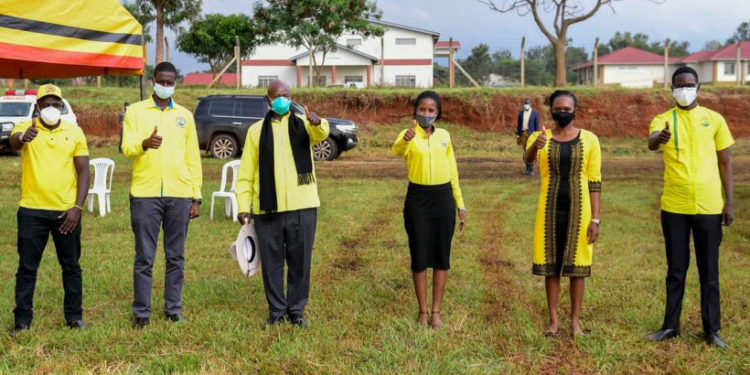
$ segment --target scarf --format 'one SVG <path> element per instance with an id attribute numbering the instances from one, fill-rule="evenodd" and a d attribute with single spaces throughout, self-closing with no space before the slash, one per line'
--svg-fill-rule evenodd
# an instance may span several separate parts
<path id="1" fill-rule="evenodd" d="M 275 180 L 274 157 L 274 143 L 272 126 L 273 112 L 269 110 L 263 121 L 259 143 L 259 188 L 260 210 L 271 213 L 277 211 L 277 194 Z M 297 173 L 297 185 L 307 185 L 315 183 L 310 147 L 310 139 L 305 127 L 305 123 L 290 108 L 288 124 L 290 143 Z"/>

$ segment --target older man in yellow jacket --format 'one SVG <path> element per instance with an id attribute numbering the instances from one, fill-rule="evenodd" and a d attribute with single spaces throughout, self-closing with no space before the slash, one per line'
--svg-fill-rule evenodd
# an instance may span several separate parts
<path id="1" fill-rule="evenodd" d="M 184 273 L 184 248 L 189 220 L 198 216 L 201 199 L 202 172 L 195 123 L 191 112 L 172 100 L 177 75 L 175 67 L 170 62 L 162 62 L 155 67 L 153 78 L 154 94 L 149 98 L 128 107 L 124 119 L 122 148 L 123 154 L 134 160 L 130 197 L 132 229 L 135 235 L 136 251 L 134 266 L 134 298 L 132 306 L 134 328 L 142 328 L 149 324 L 151 312 L 150 302 L 152 283 L 152 270 L 160 228 L 164 227 L 164 247 L 166 259 L 165 296 L 165 316 L 173 322 L 183 321 L 181 298 Z"/>

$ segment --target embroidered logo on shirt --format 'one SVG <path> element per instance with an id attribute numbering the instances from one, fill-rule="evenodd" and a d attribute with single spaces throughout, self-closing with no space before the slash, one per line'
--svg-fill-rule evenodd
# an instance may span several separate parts
<path id="1" fill-rule="evenodd" d="M 447 140 L 442 140 L 441 142 L 443 147 L 447 147 Z"/>
<path id="2" fill-rule="evenodd" d="M 177 125 L 184 128 L 185 126 L 185 119 L 182 117 L 177 117 Z"/>
<path id="3" fill-rule="evenodd" d="M 709 119 L 708 118 L 704 118 L 702 121 L 702 125 L 705 127 L 709 127 L 710 125 Z"/>

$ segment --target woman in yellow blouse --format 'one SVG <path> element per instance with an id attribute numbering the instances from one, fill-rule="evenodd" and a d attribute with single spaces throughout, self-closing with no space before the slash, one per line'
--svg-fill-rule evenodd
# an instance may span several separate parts
<path id="1" fill-rule="evenodd" d="M 549 101 L 552 117 L 556 125 L 553 129 L 534 132 L 529 138 L 524 158 L 529 164 L 539 160 L 541 187 L 538 203 L 534 239 L 533 274 L 544 276 L 549 314 L 549 324 L 544 336 L 555 336 L 559 328 L 557 312 L 559 303 L 560 276 L 570 277 L 571 313 L 571 330 L 574 335 L 583 334 L 579 320 L 584 290 L 584 278 L 591 275 L 593 244 L 597 240 L 599 231 L 599 207 L 601 187 L 601 153 L 598 139 L 592 132 L 575 127 L 573 122 L 578 101 L 571 92 L 558 90 L 551 95 Z"/>
<path id="2" fill-rule="evenodd" d="M 466 210 L 460 190 L 456 162 L 449 133 L 444 129 L 434 127 L 434 123 L 442 117 L 442 110 L 440 98 L 434 91 L 424 91 L 415 100 L 413 127 L 403 131 L 399 134 L 391 150 L 395 155 L 404 157 L 407 163 L 409 184 L 404 207 L 405 228 L 408 235 L 414 286 L 417 297 L 419 311 L 417 322 L 424 325 L 431 324 L 432 328 L 439 328 L 442 323 L 440 313 L 443 294 L 450 264 L 450 248 L 456 222 L 456 209 L 460 220 L 459 230 L 462 230 L 466 222 Z M 428 321 L 427 298 L 427 275 L 426 268 L 433 268 L 433 295 L 431 315 Z"/>

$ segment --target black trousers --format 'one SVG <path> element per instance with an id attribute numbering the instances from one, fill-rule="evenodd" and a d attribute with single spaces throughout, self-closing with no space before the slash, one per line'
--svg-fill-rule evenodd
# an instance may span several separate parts
<path id="1" fill-rule="evenodd" d="M 685 281 L 690 259 L 689 239 L 692 231 L 696 255 L 696 259 L 700 281 L 702 326 L 706 334 L 714 333 L 720 329 L 720 303 L 718 259 L 719 255 L 719 248 L 722 238 L 721 215 L 685 215 L 661 211 L 661 221 L 665 242 L 668 271 L 666 279 L 667 299 L 663 329 L 676 329 L 680 327 L 680 318 L 684 293 Z"/>
<path id="2" fill-rule="evenodd" d="M 254 224 L 258 237 L 260 258 L 264 289 L 269 307 L 269 312 L 272 317 L 279 317 L 286 314 L 293 315 L 299 315 L 303 313 L 308 300 L 310 280 L 311 261 L 316 227 L 317 208 L 306 209 L 254 216 Z M 287 293 L 284 293 L 284 266 L 285 262 L 288 268 L 286 277 Z"/>
<path id="3" fill-rule="evenodd" d="M 80 221 L 72 233 L 64 235 L 58 230 L 63 221 L 57 217 L 63 212 L 55 211 L 31 209 L 20 207 L 17 212 L 18 233 L 17 240 L 17 245 L 19 256 L 19 263 L 16 275 L 15 296 L 16 305 L 14 312 L 15 324 L 30 324 L 33 318 L 33 295 L 35 290 L 37 271 L 50 235 L 51 234 L 56 250 L 58 261 L 62 269 L 62 274 L 64 293 L 64 314 L 67 321 L 82 319 L 82 273 L 79 263 L 81 252 L 80 236 L 81 232 L 81 225 Z"/>

